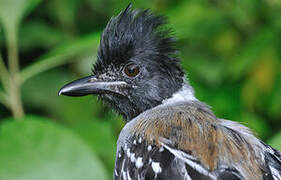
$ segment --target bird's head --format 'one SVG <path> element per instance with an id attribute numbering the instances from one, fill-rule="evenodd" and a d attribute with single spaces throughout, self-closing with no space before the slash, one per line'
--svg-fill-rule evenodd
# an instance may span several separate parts
<path id="1" fill-rule="evenodd" d="M 170 35 L 170 30 L 164 27 L 166 20 L 161 16 L 157 16 L 153 14 L 148 10 L 131 10 L 130 4 L 126 9 L 117 16 L 112 18 L 107 25 L 101 37 L 100 46 L 98 52 L 97 61 L 93 69 L 93 75 L 77 80 L 66 85 L 58 93 L 69 96 L 81 96 L 93 94 L 99 95 L 101 99 L 109 104 L 128 121 L 135 117 L 141 113 L 162 103 L 163 100 L 169 98 L 183 86 L 184 74 L 179 64 L 179 60 L 177 57 L 177 53 L 174 47 L 174 39 Z"/>

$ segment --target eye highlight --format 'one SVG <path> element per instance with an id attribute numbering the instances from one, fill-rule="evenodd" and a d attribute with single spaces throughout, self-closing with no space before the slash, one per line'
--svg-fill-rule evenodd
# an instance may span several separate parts
<path id="1" fill-rule="evenodd" d="M 133 63 L 130 63 L 126 65 L 123 71 L 128 77 L 134 77 L 138 75 L 140 71 L 140 67 L 138 65 Z"/>

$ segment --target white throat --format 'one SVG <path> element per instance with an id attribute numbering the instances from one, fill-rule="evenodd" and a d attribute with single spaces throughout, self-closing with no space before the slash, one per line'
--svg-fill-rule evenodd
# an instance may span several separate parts
<path id="1" fill-rule="evenodd" d="M 162 101 L 162 104 L 169 104 L 179 102 L 185 101 L 184 102 L 188 101 L 192 101 L 197 100 L 195 96 L 194 97 L 194 92 L 192 87 L 189 85 L 185 83 L 184 83 L 181 89 L 173 94 L 171 98 L 166 99 Z"/>

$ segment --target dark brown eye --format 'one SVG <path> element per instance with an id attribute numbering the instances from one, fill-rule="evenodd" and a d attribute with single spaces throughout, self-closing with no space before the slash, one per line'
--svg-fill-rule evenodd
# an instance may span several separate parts
<path id="1" fill-rule="evenodd" d="M 129 77 L 134 77 L 138 75 L 140 71 L 140 70 L 139 66 L 133 63 L 129 63 L 131 64 L 127 64 L 124 69 L 124 73 Z"/>

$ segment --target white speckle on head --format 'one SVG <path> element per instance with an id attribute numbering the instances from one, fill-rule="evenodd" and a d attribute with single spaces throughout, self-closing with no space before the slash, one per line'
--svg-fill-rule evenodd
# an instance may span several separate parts
<path id="1" fill-rule="evenodd" d="M 131 153 L 130 160 L 131 158 L 131 162 L 135 162 L 136 161 L 135 154 L 136 153 Z"/>
<path id="2" fill-rule="evenodd" d="M 135 141 L 134 139 L 133 144 L 136 144 L 136 140 Z"/>
<path id="3" fill-rule="evenodd" d="M 118 174 L 116 170 L 117 169 L 114 170 L 115 176 L 118 176 Z"/>
<path id="4" fill-rule="evenodd" d="M 197 100 L 195 96 L 194 97 L 194 93 L 192 87 L 190 85 L 184 84 L 182 88 L 178 91 L 173 94 L 173 96 L 167 99 L 163 100 L 162 104 L 169 104 L 177 102 L 186 101 L 190 101 Z"/>
<path id="5" fill-rule="evenodd" d="M 130 150 L 128 147 L 127 152 L 127 156 L 130 158 L 131 155 Z"/>
<path id="6" fill-rule="evenodd" d="M 142 139 L 142 137 L 139 137 L 139 138 L 138 142 L 141 143 Z"/>
<path id="7" fill-rule="evenodd" d="M 160 167 L 160 163 L 158 162 L 152 162 L 151 167 L 152 165 L 152 168 L 156 175 L 157 174 L 158 174 L 162 172 L 162 168 Z"/>
<path id="8" fill-rule="evenodd" d="M 152 147 L 150 144 L 147 148 L 148 151 L 151 151 Z"/>
<path id="9" fill-rule="evenodd" d="M 159 152 L 163 152 L 164 150 L 164 148 L 162 147 L 160 147 Z"/>
<path id="10" fill-rule="evenodd" d="M 140 157 L 138 157 L 135 164 L 137 168 L 141 168 L 143 165 L 142 158 Z"/>

